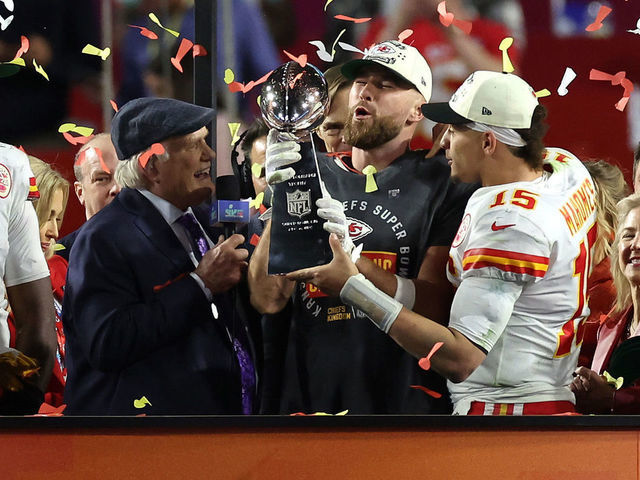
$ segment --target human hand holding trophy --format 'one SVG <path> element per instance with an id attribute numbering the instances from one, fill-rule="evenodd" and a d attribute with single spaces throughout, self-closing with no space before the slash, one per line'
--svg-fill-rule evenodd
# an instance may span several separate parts
<path id="1" fill-rule="evenodd" d="M 327 234 L 323 227 L 323 219 L 319 217 L 315 205 L 317 200 L 328 196 L 321 179 L 311 133 L 323 120 L 328 104 L 328 94 L 326 80 L 317 68 L 307 63 L 304 67 L 293 61 L 281 66 L 272 73 L 262 89 L 260 107 L 264 121 L 272 129 L 269 133 L 265 166 L 267 182 L 273 186 L 273 206 L 268 274 L 283 274 L 303 268 L 325 264 L 332 258 Z"/>

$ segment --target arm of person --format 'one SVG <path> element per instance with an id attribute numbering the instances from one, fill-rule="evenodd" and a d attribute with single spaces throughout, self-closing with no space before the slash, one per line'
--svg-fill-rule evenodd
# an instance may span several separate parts
<path id="1" fill-rule="evenodd" d="M 250 292 L 250 300 L 253 307 L 261 313 L 266 314 L 273 314 L 279 312 L 284 308 L 291 297 L 296 282 L 288 280 L 285 276 L 268 275 L 268 268 L 270 241 L 271 221 L 268 221 L 264 231 L 253 253 L 249 263 L 248 274 L 248 281 Z"/>

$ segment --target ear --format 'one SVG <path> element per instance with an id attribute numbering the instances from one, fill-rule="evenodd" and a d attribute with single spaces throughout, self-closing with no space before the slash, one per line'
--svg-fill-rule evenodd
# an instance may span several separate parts
<path id="1" fill-rule="evenodd" d="M 158 183 L 158 181 L 160 174 L 159 170 L 156 164 L 158 159 L 154 153 L 149 159 L 146 165 L 142 170 L 143 175 L 149 182 L 154 183 Z"/>
<path id="2" fill-rule="evenodd" d="M 422 120 L 424 117 L 422 113 L 421 106 L 424 103 L 422 95 L 418 94 L 419 97 L 412 107 L 409 115 L 407 119 L 407 123 L 416 123 Z"/>
<path id="3" fill-rule="evenodd" d="M 490 132 L 483 132 L 482 148 L 486 155 L 493 155 L 496 149 L 497 145 L 497 140 L 493 132 L 489 131 Z"/>
<path id="4" fill-rule="evenodd" d="M 76 181 L 74 183 L 74 187 L 75 193 L 78 199 L 80 204 L 84 206 L 84 196 L 83 187 L 81 183 L 82 182 Z"/>

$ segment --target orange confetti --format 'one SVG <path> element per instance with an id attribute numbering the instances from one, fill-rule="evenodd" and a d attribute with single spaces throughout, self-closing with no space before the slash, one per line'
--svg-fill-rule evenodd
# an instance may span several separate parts
<path id="1" fill-rule="evenodd" d="M 410 387 L 416 389 L 420 390 L 434 398 L 441 398 L 442 394 L 439 393 L 420 385 L 410 385 Z"/>
<path id="2" fill-rule="evenodd" d="M 602 21 L 611 13 L 612 9 L 609 7 L 601 5 L 596 17 L 595 21 L 586 27 L 585 30 L 590 32 L 599 30 L 603 26 Z"/>
<path id="3" fill-rule="evenodd" d="M 150 39 L 154 40 L 158 39 L 158 35 L 152 31 L 145 27 L 134 25 L 127 25 L 130 27 L 139 29 L 141 35 Z"/>
<path id="4" fill-rule="evenodd" d="M 75 137 L 73 136 L 68 132 L 62 132 L 63 136 L 70 144 L 74 145 L 83 144 L 87 143 L 90 139 L 94 137 L 94 135 L 86 136 L 79 136 Z"/>
<path id="5" fill-rule="evenodd" d="M 258 243 L 260 239 L 260 236 L 256 235 L 258 234 L 253 234 L 250 240 L 250 244 L 255 247 Z"/>
<path id="6" fill-rule="evenodd" d="M 463 20 L 459 20 L 454 18 L 453 23 L 453 25 L 461 30 L 467 35 L 469 35 L 472 29 L 472 22 Z"/>
<path id="7" fill-rule="evenodd" d="M 193 49 L 192 53 L 194 58 L 198 56 L 206 56 L 208 53 L 206 49 L 201 45 L 196 43 L 193 47 Z"/>
<path id="8" fill-rule="evenodd" d="M 164 154 L 165 150 L 162 144 L 158 143 L 154 143 L 151 147 L 140 156 L 139 159 L 140 166 L 144 169 L 146 166 L 149 160 L 152 155 L 157 155 Z"/>
<path id="9" fill-rule="evenodd" d="M 306 66 L 307 62 L 307 55 L 303 54 L 298 57 L 295 56 L 285 50 L 282 51 L 292 60 L 296 62 L 303 68 Z"/>
<path id="10" fill-rule="evenodd" d="M 443 342 L 436 342 L 426 357 L 421 358 L 418 363 L 421 368 L 426 371 L 430 370 L 431 365 L 430 360 L 434 353 L 438 351 L 443 345 Z"/>
<path id="11" fill-rule="evenodd" d="M 98 157 L 100 165 L 104 172 L 108 173 L 106 174 L 111 174 L 110 170 L 106 164 L 103 159 L 102 151 L 98 148 L 93 148 L 96 153 Z"/>
<path id="12" fill-rule="evenodd" d="M 446 1 L 443 1 L 438 4 L 437 9 L 438 14 L 439 12 L 439 20 L 443 26 L 448 27 L 452 24 L 454 18 L 454 14 L 446 11 Z"/>
<path id="13" fill-rule="evenodd" d="M 589 77 L 590 80 L 605 81 L 610 81 L 612 85 L 619 85 L 623 87 L 624 91 L 622 98 L 615 104 L 615 108 L 620 111 L 624 110 L 629 100 L 629 98 L 634 88 L 632 82 L 626 78 L 626 72 L 624 71 L 618 72 L 614 75 L 609 74 L 595 69 L 591 69 Z"/>
<path id="14" fill-rule="evenodd" d="M 66 408 L 67 404 L 63 404 L 58 407 L 55 407 L 47 403 L 42 403 L 36 416 L 63 416 L 63 412 Z"/>
<path id="15" fill-rule="evenodd" d="M 404 42 L 405 39 L 409 37 L 414 34 L 413 30 L 409 29 L 407 29 L 403 31 L 398 35 L 398 41 L 400 42 Z"/>
<path id="16" fill-rule="evenodd" d="M 272 71 L 270 71 L 259 79 L 255 81 L 251 81 L 246 84 L 235 81 L 229 83 L 228 86 L 229 89 L 232 93 L 241 92 L 244 94 L 248 93 L 251 89 L 260 84 L 266 81 L 270 75 L 271 75 Z"/>
<path id="17" fill-rule="evenodd" d="M 17 58 L 21 58 L 23 54 L 27 53 L 29 49 L 30 44 L 28 38 L 25 36 L 21 36 L 21 46 L 18 50 L 13 60 L 16 60 Z"/>
<path id="18" fill-rule="evenodd" d="M 371 20 L 371 17 L 365 18 L 356 18 L 344 15 L 336 15 L 333 17 L 339 20 L 344 20 L 353 22 L 357 24 L 367 22 Z"/>
<path id="19" fill-rule="evenodd" d="M 174 67 L 181 73 L 183 73 L 183 69 L 180 62 L 186 54 L 193 46 L 193 42 L 183 37 L 182 39 L 175 57 L 171 57 L 171 62 Z"/>
<path id="20" fill-rule="evenodd" d="M 290 83 L 289 87 L 291 88 L 289 89 L 293 89 L 293 86 L 294 88 L 296 82 L 303 76 L 304 72 L 304 71 L 300 72 L 299 72 Z"/>
<path id="21" fill-rule="evenodd" d="M 119 109 L 115 101 L 114 100 L 110 100 L 110 103 L 112 107 L 115 112 L 118 112 Z"/>

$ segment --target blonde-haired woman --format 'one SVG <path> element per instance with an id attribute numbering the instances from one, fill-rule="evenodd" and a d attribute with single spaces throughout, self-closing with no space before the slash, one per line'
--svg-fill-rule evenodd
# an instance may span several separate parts
<path id="1" fill-rule="evenodd" d="M 617 390 L 603 375 L 609 366 L 614 351 L 628 340 L 640 335 L 639 323 L 640 319 L 640 194 L 634 194 L 622 200 L 618 205 L 618 226 L 611 254 L 611 271 L 616 290 L 616 298 L 615 307 L 602 324 L 598 332 L 598 339 L 591 368 L 579 367 L 576 371 L 577 376 L 570 387 L 576 396 L 576 409 L 582 413 L 600 413 L 633 414 L 640 413 L 640 382 L 626 377 L 624 387 Z"/>
<path id="2" fill-rule="evenodd" d="M 69 182 L 58 172 L 52 169 L 50 165 L 35 157 L 29 156 L 31 169 L 35 175 L 40 197 L 34 204 L 40 228 L 40 237 L 42 249 L 50 270 L 56 318 L 57 349 L 53 372 L 45 397 L 45 402 L 54 406 L 61 406 L 63 399 L 64 386 L 66 381 L 65 352 L 65 339 L 61 319 L 63 295 L 68 263 L 64 258 L 54 254 L 56 242 L 59 236 L 59 231 L 66 208 L 69 192 Z"/>
<path id="3" fill-rule="evenodd" d="M 586 320 L 583 341 L 579 357 L 578 365 L 590 367 L 597 340 L 597 332 L 604 316 L 612 309 L 616 294 L 611 273 L 611 264 L 609 258 L 611 252 L 617 225 L 617 213 L 616 204 L 628 195 L 629 189 L 622 172 L 618 167 L 602 160 L 583 162 L 593 179 L 596 191 L 597 213 L 596 219 L 597 227 L 597 237 L 593 246 L 591 274 L 588 279 L 588 292 L 590 315 Z"/>

